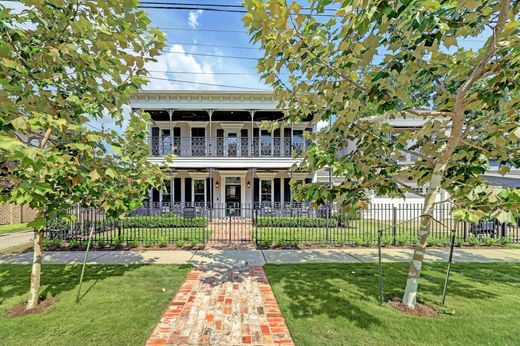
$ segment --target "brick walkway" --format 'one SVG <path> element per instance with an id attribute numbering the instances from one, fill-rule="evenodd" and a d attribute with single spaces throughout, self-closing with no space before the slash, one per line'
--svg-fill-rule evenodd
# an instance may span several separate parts
<path id="1" fill-rule="evenodd" d="M 251 233 L 253 230 L 253 225 L 251 219 L 232 219 L 230 223 L 227 219 L 218 219 L 209 223 L 208 227 L 211 231 L 211 236 L 205 248 L 208 249 L 250 249 L 254 248 L 254 244 L 252 242 Z"/>
<path id="2" fill-rule="evenodd" d="M 272 345 L 276 344 L 287 345 L 294 345 L 286 325 L 265 274 L 262 266 L 243 266 L 227 267 L 220 265 L 195 270 L 191 272 L 164 314 L 147 342 L 147 345 Z"/>

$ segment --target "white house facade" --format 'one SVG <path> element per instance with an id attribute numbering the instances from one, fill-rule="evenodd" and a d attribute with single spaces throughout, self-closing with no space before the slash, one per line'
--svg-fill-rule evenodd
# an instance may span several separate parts
<path id="1" fill-rule="evenodd" d="M 262 128 L 262 122 L 280 120 L 284 116 L 271 92 L 216 91 L 141 91 L 130 98 L 132 110 L 143 110 L 151 115 L 149 143 L 151 147 L 150 162 L 165 163 L 165 154 L 175 154 L 175 159 L 169 165 L 170 180 L 166 182 L 167 191 L 150 191 L 149 200 L 154 203 L 176 205 L 187 205 L 240 206 L 244 209 L 262 207 L 280 208 L 295 205 L 289 184 L 291 179 L 306 182 L 312 181 L 333 184 L 341 181 L 342 177 L 331 177 L 326 169 L 318 172 L 294 172 L 292 167 L 300 161 L 299 156 L 309 144 L 303 133 L 317 131 L 318 127 L 310 118 L 304 122 L 290 124 L 271 132 Z M 414 190 L 401 199 L 371 196 L 372 203 L 400 204 L 405 203 L 420 203 L 427 188 L 414 186 L 412 182 L 405 182 Z M 394 119 L 388 120 L 396 131 L 404 131 L 422 126 L 425 120 L 421 118 L 408 117 L 404 119 Z M 491 171 L 486 175 L 492 184 L 520 186 L 519 174 L 513 174 L 503 177 Z M 401 163 L 409 163 L 416 159 L 408 154 Z M 438 200 L 446 199 L 446 195 L 442 193 Z"/>
<path id="2" fill-rule="evenodd" d="M 283 116 L 271 92 L 188 91 L 141 91 L 131 97 L 131 106 L 133 110 L 142 110 L 150 113 L 151 119 L 149 143 L 152 149 L 149 161 L 159 163 L 165 162 L 164 154 L 175 154 L 175 159 L 170 164 L 170 179 L 167 191 L 151 191 L 150 202 L 200 205 L 205 204 L 255 206 L 262 205 L 278 206 L 292 203 L 291 189 L 289 183 L 291 179 L 311 181 L 315 175 L 309 173 L 293 172 L 291 167 L 299 161 L 298 156 L 308 145 L 303 133 L 315 131 L 317 127 L 311 121 L 295 123 L 271 132 L 262 128 L 262 122 L 280 120 Z"/>

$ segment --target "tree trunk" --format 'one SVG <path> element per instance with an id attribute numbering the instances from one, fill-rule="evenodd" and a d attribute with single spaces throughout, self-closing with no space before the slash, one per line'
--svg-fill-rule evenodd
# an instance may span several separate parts
<path id="1" fill-rule="evenodd" d="M 435 200 L 441 185 L 442 180 L 448 163 L 451 158 L 453 153 L 460 142 L 463 135 L 463 128 L 465 119 L 466 97 L 467 93 L 472 85 L 482 74 L 486 65 L 493 54 L 496 50 L 498 38 L 503 31 L 507 18 L 510 0 L 502 0 L 500 4 L 500 9 L 497 23 L 493 31 L 492 39 L 488 40 L 486 49 L 475 68 L 465 83 L 461 85 L 457 91 L 455 99 L 454 111 L 452 117 L 452 128 L 444 150 L 435 165 L 429 185 L 430 190 L 425 197 L 420 227 L 418 237 L 408 275 L 407 282 L 403 298 L 403 303 L 411 307 L 415 307 L 418 287 L 418 282 L 420 275 L 431 225 Z"/>
<path id="2" fill-rule="evenodd" d="M 30 294 L 30 298 L 27 303 L 26 310 L 29 310 L 37 307 L 38 306 L 40 291 L 40 280 L 42 260 L 42 247 L 43 233 L 40 229 L 40 231 L 35 231 L 32 269 L 31 273 Z"/>

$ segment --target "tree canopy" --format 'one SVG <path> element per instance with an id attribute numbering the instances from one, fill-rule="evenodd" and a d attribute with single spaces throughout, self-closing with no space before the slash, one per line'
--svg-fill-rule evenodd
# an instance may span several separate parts
<path id="1" fill-rule="evenodd" d="M 26 308 L 33 308 L 38 304 L 41 257 L 42 231 L 47 219 L 73 217 L 66 212 L 72 206 L 103 208 L 108 215 L 117 216 L 134 208 L 146 195 L 147 190 L 162 183 L 161 167 L 148 163 L 149 148 L 146 144 L 147 115 L 132 112 L 125 118 L 122 106 L 128 103 L 130 93 L 138 91 L 147 82 L 145 64 L 159 54 L 164 45 L 164 35 L 156 29 L 149 27 L 150 21 L 144 11 L 137 8 L 138 0 L 79 1 L 72 0 L 32 1 L 24 0 L 20 11 L 15 11 L 0 4 L 0 187 L 0 201 L 27 205 L 38 211 L 38 216 L 31 224 L 36 231 L 31 279 L 31 297 Z M 124 121 L 129 124 L 123 134 L 113 130 L 100 129 L 88 124 L 104 117 L 112 118 L 121 127 Z"/>
<path id="2" fill-rule="evenodd" d="M 520 67 L 519 2 L 507 0 L 462 1 L 458 0 L 390 1 L 386 0 L 359 1 L 312 0 L 307 10 L 295 1 L 288 5 L 285 0 L 245 0 L 248 11 L 243 20 L 250 31 L 253 42 L 260 42 L 265 56 L 258 62 L 258 68 L 266 82 L 272 84 L 290 120 L 298 120 L 308 114 L 314 114 L 316 120 L 333 121 L 315 136 L 315 144 L 306 151 L 301 169 L 312 171 L 328 167 L 334 176 L 344 177 L 339 185 L 308 184 L 299 186 L 299 197 L 321 202 L 336 200 L 349 207 L 363 206 L 368 190 L 384 196 L 402 197 L 411 187 L 410 182 L 427 187 L 416 245 L 402 302 L 412 307 L 416 304 L 417 288 L 435 205 L 441 190 L 449 192 L 449 200 L 457 206 L 454 214 L 456 218 L 475 221 L 488 214 L 502 222 L 514 222 L 520 211 L 520 189 L 490 186 L 482 175 L 490 168 L 490 162 L 498 162 L 500 175 L 520 166 L 520 152 L 519 71 Z M 398 117 L 412 126 L 394 129 L 393 122 Z M 417 158 L 411 163 L 401 164 L 399 159 L 408 154 Z"/>

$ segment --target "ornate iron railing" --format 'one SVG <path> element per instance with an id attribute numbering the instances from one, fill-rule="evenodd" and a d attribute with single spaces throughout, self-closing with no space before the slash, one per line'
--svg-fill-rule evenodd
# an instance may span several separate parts
<path id="1" fill-rule="evenodd" d="M 163 156 L 169 154 L 173 154 L 179 157 L 288 157 L 301 156 L 305 149 L 310 144 L 309 140 L 298 138 L 264 137 L 220 137 L 216 138 L 210 137 L 180 137 L 160 136 L 153 136 L 148 138 L 152 156 Z"/>

